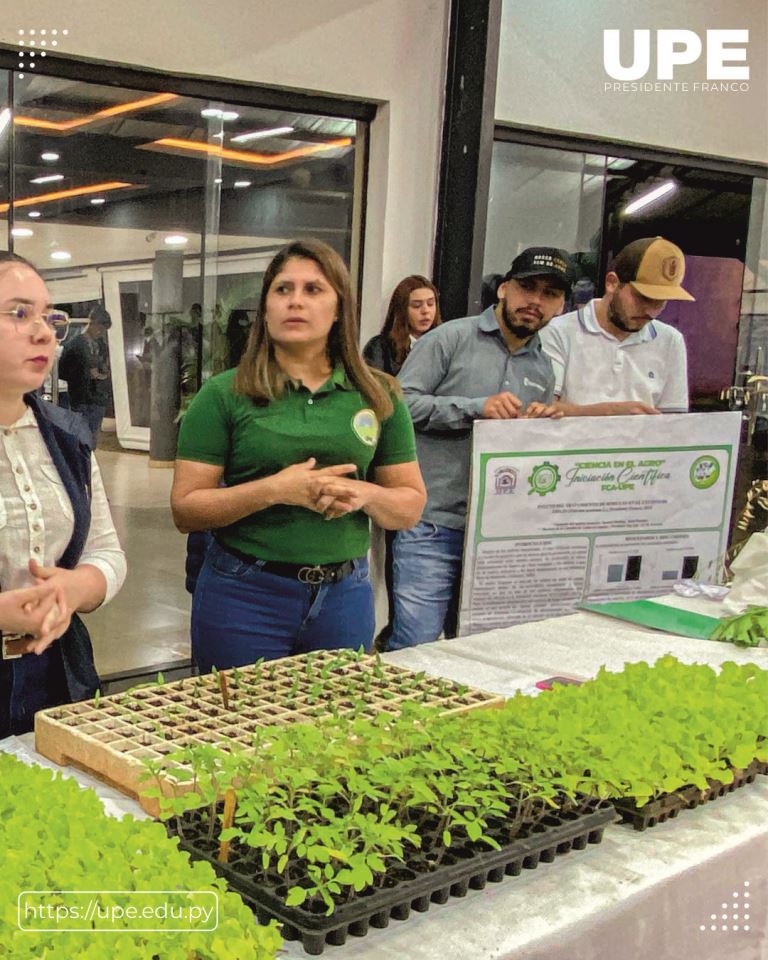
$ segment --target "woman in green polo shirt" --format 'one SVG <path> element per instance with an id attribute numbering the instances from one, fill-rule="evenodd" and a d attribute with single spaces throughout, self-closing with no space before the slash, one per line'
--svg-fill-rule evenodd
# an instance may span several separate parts
<path id="1" fill-rule="evenodd" d="M 212 528 L 215 537 L 198 579 L 192 605 L 192 653 L 201 672 L 319 649 L 370 646 L 374 628 L 373 600 L 368 574 L 369 518 L 385 529 L 406 529 L 417 523 L 427 497 L 416 459 L 412 423 L 396 382 L 366 366 L 358 349 L 355 305 L 347 269 L 338 254 L 321 241 L 293 241 L 278 252 L 265 273 L 258 314 L 239 367 L 207 380 L 185 415 L 180 433 L 171 502 L 175 523 L 183 533 Z"/>

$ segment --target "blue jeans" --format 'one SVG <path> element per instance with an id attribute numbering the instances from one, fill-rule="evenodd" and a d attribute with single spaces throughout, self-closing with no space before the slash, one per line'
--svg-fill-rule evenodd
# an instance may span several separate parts
<path id="1" fill-rule="evenodd" d="M 422 521 L 413 528 L 399 532 L 395 538 L 393 552 L 394 619 L 388 650 L 396 650 L 436 640 L 443 631 L 447 637 L 455 637 L 458 614 L 458 605 L 461 577 L 464 531 L 437 525 L 427 521 Z"/>
<path id="2" fill-rule="evenodd" d="M 249 664 L 263 657 L 268 660 L 323 649 L 371 647 L 374 629 L 374 607 L 366 557 L 354 560 L 354 571 L 335 584 L 314 585 L 266 572 L 262 569 L 264 561 L 248 562 L 226 551 L 214 541 L 208 550 L 198 578 L 193 599 L 191 629 L 193 659 L 201 672 L 209 672 L 213 666 L 222 669 Z"/>
<path id="3" fill-rule="evenodd" d="M 95 451 L 102 422 L 106 411 L 106 405 L 90 403 L 77 405 L 72 407 L 73 410 L 80 413 L 85 417 L 92 435 L 92 444 L 91 449 Z"/>

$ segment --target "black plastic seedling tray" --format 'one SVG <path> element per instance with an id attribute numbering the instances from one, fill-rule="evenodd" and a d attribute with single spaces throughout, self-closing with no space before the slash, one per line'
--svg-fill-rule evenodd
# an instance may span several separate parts
<path id="1" fill-rule="evenodd" d="M 755 780 L 758 774 L 768 774 L 768 763 L 754 760 L 746 769 L 734 771 L 734 780 L 728 785 L 713 780 L 709 780 L 709 788 L 703 791 L 695 786 L 684 787 L 672 793 L 663 795 L 641 807 L 626 799 L 615 799 L 611 801 L 625 823 L 631 823 L 635 830 L 643 831 L 676 816 L 683 810 L 690 809 L 727 795 Z"/>
<path id="2" fill-rule="evenodd" d="M 523 869 L 535 869 L 539 864 L 552 862 L 556 856 L 601 842 L 604 828 L 616 818 L 614 807 L 606 801 L 595 801 L 591 810 L 585 813 L 550 813 L 533 828 L 529 836 L 521 837 L 498 851 L 475 850 L 464 847 L 449 847 L 442 863 L 429 873 L 416 873 L 407 868 L 393 869 L 387 876 L 384 887 L 366 890 L 347 903 L 337 905 L 333 914 L 313 913 L 303 907 L 287 907 L 284 902 L 284 887 L 256 884 L 238 865 L 237 858 L 223 865 L 213 855 L 181 837 L 180 846 L 194 858 L 207 860 L 252 909 L 262 924 L 273 918 L 282 923 L 282 935 L 287 940 L 300 940 L 305 951 L 311 955 L 322 955 L 326 945 L 344 945 L 348 936 L 364 937 L 371 928 L 385 928 L 391 919 L 406 920 L 412 911 L 426 912 L 432 903 L 444 904 L 451 896 L 464 897 L 470 889 L 483 889 L 488 882 L 498 883 L 508 876 L 518 876 Z"/>

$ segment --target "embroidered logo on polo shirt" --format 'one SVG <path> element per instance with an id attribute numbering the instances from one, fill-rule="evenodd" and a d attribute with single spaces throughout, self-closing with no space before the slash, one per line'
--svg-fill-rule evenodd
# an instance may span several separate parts
<path id="1" fill-rule="evenodd" d="M 375 446 L 378 440 L 380 427 L 375 413 L 372 409 L 366 408 L 358 411 L 352 419 L 352 428 L 359 439 L 365 444 L 372 447 Z"/>
<path id="2" fill-rule="evenodd" d="M 542 385 L 536 382 L 531 380 L 526 376 L 523 379 L 523 384 L 526 386 L 535 388 L 541 392 L 545 392 L 546 388 Z"/>
<path id="3" fill-rule="evenodd" d="M 655 377 L 655 375 L 653 371 L 649 371 L 648 376 L 650 379 L 654 379 Z"/>

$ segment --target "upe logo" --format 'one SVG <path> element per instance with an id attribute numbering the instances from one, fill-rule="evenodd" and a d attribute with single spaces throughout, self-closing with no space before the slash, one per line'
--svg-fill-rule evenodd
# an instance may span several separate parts
<path id="1" fill-rule="evenodd" d="M 724 80 L 749 81 L 751 68 L 746 64 L 747 56 L 746 45 L 749 41 L 749 29 L 707 29 L 705 43 L 695 31 L 683 29 L 660 29 L 655 32 L 656 62 L 656 80 L 673 80 L 676 67 L 697 63 L 706 47 L 706 80 Z M 631 63 L 626 65 L 622 62 L 621 45 L 621 31 L 617 29 L 608 29 L 604 30 L 603 57 L 605 72 L 615 80 L 632 81 L 645 78 L 651 67 L 652 31 L 647 29 L 633 30 L 632 55 Z M 736 62 L 745 64 L 736 67 Z"/>

